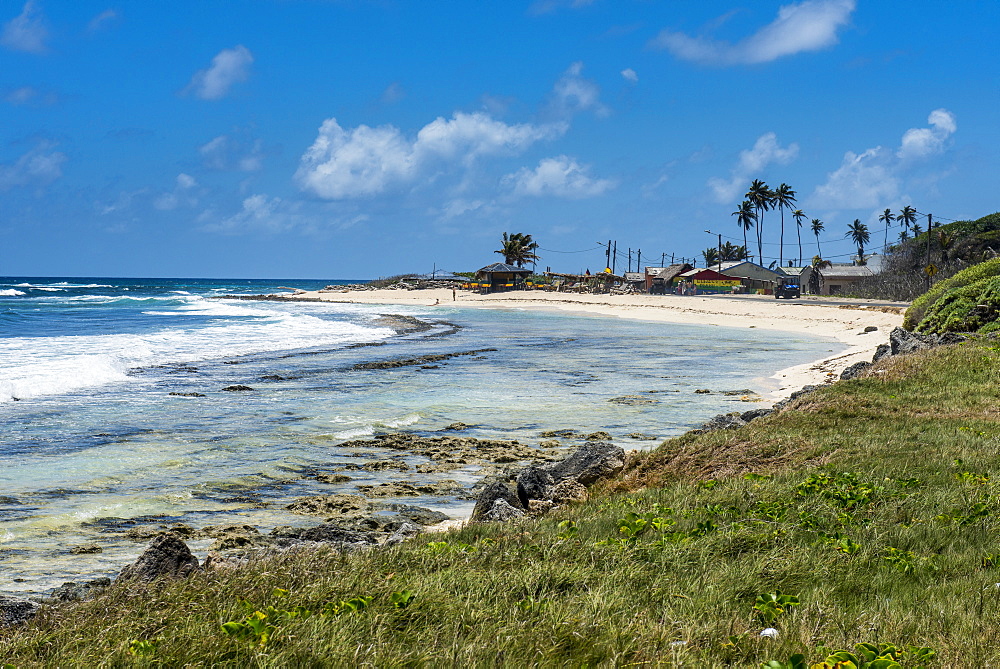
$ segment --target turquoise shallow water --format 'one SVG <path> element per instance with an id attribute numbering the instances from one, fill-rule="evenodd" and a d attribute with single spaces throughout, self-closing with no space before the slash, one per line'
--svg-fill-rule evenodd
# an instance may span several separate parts
<path id="1" fill-rule="evenodd" d="M 623 448 L 647 448 L 659 442 L 627 437 L 634 432 L 664 438 L 695 427 L 717 413 L 753 407 L 721 391 L 769 389 L 767 378 L 779 369 L 821 357 L 844 347 L 831 341 L 741 329 L 671 325 L 535 311 L 208 300 L 221 294 L 269 292 L 279 285 L 317 286 L 288 281 L 0 279 L 0 592 L 39 592 L 63 582 L 114 574 L 143 549 L 123 536 L 130 525 L 181 521 L 195 527 L 246 522 L 267 531 L 280 524 L 316 524 L 318 520 L 294 515 L 283 508 L 293 499 L 311 494 L 356 492 L 357 486 L 394 480 L 474 482 L 477 466 L 445 474 L 347 471 L 352 480 L 335 484 L 319 483 L 313 473 L 395 454 L 359 453 L 339 447 L 346 440 L 397 430 L 431 436 L 455 421 L 474 426 L 462 436 L 514 439 L 536 447 L 544 430 L 608 431 Z M 484 349 L 495 350 L 393 369 L 353 369 L 359 363 Z M 400 500 L 461 516 L 472 503 L 454 495 Z M 430 324 L 427 330 L 398 335 L 384 315 L 404 315 Z M 94 542 L 104 547 L 102 553 L 76 556 L 69 549 Z M 253 392 L 224 392 L 232 383 L 254 387 Z"/>

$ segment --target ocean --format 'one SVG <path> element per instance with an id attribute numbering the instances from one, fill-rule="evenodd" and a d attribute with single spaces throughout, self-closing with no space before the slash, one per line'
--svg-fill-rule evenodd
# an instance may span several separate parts
<path id="1" fill-rule="evenodd" d="M 311 495 L 358 492 L 358 486 L 395 482 L 471 486 L 485 471 L 475 462 L 444 472 L 420 470 L 421 456 L 359 448 L 356 440 L 396 431 L 433 437 L 457 422 L 468 426 L 460 435 L 484 439 L 512 439 L 538 449 L 547 431 L 574 430 L 563 442 L 570 447 L 588 433 L 603 431 L 625 449 L 649 448 L 720 413 L 753 409 L 753 394 L 773 389 L 769 377 L 780 369 L 823 357 L 845 348 L 834 340 L 735 328 L 675 325 L 520 309 L 476 309 L 454 304 L 427 307 L 243 301 L 220 296 L 290 292 L 287 287 L 315 289 L 348 281 L 65 278 L 6 277 L 0 285 L 0 593 L 42 593 L 65 582 L 114 575 L 146 545 L 128 538 L 129 528 L 181 523 L 195 528 L 224 524 L 248 524 L 266 531 L 281 525 L 303 526 L 320 522 L 285 509 L 292 500 Z M 459 491 L 383 499 L 437 510 L 455 518 L 468 514 L 474 502 Z M 385 458 L 408 462 L 406 467 L 371 470 L 358 465 Z M 316 472 L 340 472 L 337 482 Z M 196 553 L 209 542 L 191 544 Z M 96 545 L 101 552 L 79 552 Z"/>

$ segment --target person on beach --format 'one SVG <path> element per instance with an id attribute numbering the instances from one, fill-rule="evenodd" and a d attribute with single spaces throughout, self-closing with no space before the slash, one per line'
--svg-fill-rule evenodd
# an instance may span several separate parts
<path id="1" fill-rule="evenodd" d="M 453 301 L 456 301 L 457 297 L 456 287 L 455 289 L 453 286 L 452 290 L 453 296 Z"/>

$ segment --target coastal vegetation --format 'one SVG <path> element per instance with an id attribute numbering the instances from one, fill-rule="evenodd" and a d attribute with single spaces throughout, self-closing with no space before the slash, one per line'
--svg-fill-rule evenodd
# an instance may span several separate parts
<path id="1" fill-rule="evenodd" d="M 1000 662 L 1000 558 L 994 537 L 1000 528 L 1000 442 L 995 399 L 1000 391 L 1000 345 L 986 337 L 879 361 L 864 377 L 823 387 L 742 428 L 681 435 L 649 453 L 633 457 L 627 471 L 581 503 L 513 524 L 474 524 L 444 534 L 423 535 L 393 548 L 345 553 L 327 549 L 294 551 L 151 584 L 117 583 L 95 600 L 45 609 L 26 626 L 0 630 L 0 659 L 12 666 L 179 666 L 500 665 L 652 665 L 800 667 L 855 658 L 855 666 L 986 666 Z"/>

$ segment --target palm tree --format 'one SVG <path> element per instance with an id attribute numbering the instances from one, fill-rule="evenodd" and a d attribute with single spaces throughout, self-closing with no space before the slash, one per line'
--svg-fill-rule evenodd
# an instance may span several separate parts
<path id="1" fill-rule="evenodd" d="M 823 222 L 819 219 L 813 219 L 811 222 L 811 230 L 815 236 L 817 245 L 818 256 L 822 256 L 819 241 L 819 234 L 824 230 L 824 226 Z"/>
<path id="2" fill-rule="evenodd" d="M 738 261 L 745 260 L 747 255 L 747 251 L 745 246 L 736 246 L 727 241 L 721 246 L 721 261 Z"/>
<path id="3" fill-rule="evenodd" d="M 801 237 L 802 219 L 808 218 L 801 209 L 797 209 L 791 213 L 796 221 L 797 227 L 798 255 L 796 261 L 795 266 L 800 266 L 802 256 Z"/>
<path id="4" fill-rule="evenodd" d="M 909 229 L 909 228 L 914 227 L 914 231 L 916 235 L 915 225 L 916 219 L 916 210 L 907 204 L 900 212 L 896 219 L 901 225 Z"/>
<path id="5" fill-rule="evenodd" d="M 784 208 L 791 208 L 791 205 L 795 203 L 796 199 L 796 193 L 792 188 L 783 182 L 772 194 L 772 207 L 777 206 L 781 215 L 781 228 L 779 250 L 779 266 L 784 266 L 783 249 L 784 228 L 783 217 L 783 212 Z"/>
<path id="6" fill-rule="evenodd" d="M 508 264 L 515 264 L 519 267 L 523 267 L 526 262 L 532 262 L 541 258 L 533 252 L 538 248 L 538 244 L 534 242 L 530 234 L 516 233 L 509 235 L 505 232 L 502 237 L 502 245 L 500 250 L 493 251 L 504 256 L 504 262 Z"/>
<path id="7" fill-rule="evenodd" d="M 813 271 L 809 273 L 809 292 L 813 294 L 819 294 L 821 290 L 821 275 L 819 270 L 833 266 L 831 262 L 823 259 L 820 255 L 815 255 L 812 260 L 811 265 Z"/>
<path id="8" fill-rule="evenodd" d="M 745 196 L 758 212 L 755 218 L 757 222 L 758 263 L 763 265 L 764 259 L 762 252 L 762 242 L 763 212 L 772 207 L 773 201 L 773 194 L 764 181 L 755 178 Z"/>
<path id="9" fill-rule="evenodd" d="M 870 241 L 870 235 L 867 226 L 858 219 L 855 219 L 853 223 L 849 226 L 848 232 L 845 236 L 851 239 L 858 247 L 858 251 L 859 265 L 865 265 L 864 252 L 864 246 Z"/>
<path id="10" fill-rule="evenodd" d="M 888 246 L 888 230 L 891 223 L 896 220 L 890 208 L 886 208 L 883 213 L 879 217 L 879 221 L 885 223 L 885 237 L 883 251 L 884 254 Z"/>
<path id="11" fill-rule="evenodd" d="M 948 252 L 953 246 L 956 240 L 956 236 L 954 234 L 950 234 L 944 230 L 939 230 L 937 236 L 941 253 L 941 262 L 945 264 L 948 260 Z"/>
<path id="12" fill-rule="evenodd" d="M 705 261 L 706 267 L 709 267 L 716 264 L 720 262 L 718 250 L 716 247 L 710 247 L 705 249 L 702 253 L 703 257 Z"/>
<path id="13" fill-rule="evenodd" d="M 744 200 L 736 211 L 730 215 L 737 216 L 737 222 L 743 231 L 744 243 L 743 248 L 747 249 L 747 241 L 746 232 L 755 225 L 756 215 L 754 211 L 753 206 L 748 200 Z"/>

